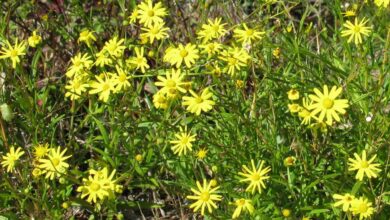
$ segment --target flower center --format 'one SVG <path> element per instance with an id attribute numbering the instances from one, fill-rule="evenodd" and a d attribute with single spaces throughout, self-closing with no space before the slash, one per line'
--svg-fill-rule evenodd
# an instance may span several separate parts
<path id="1" fill-rule="evenodd" d="M 187 137 L 182 137 L 181 142 L 182 145 L 184 145 L 188 144 L 189 140 L 189 138 Z"/>
<path id="2" fill-rule="evenodd" d="M 362 161 L 361 163 L 361 167 L 364 168 L 368 168 L 369 166 L 368 162 L 366 161 Z"/>
<path id="3" fill-rule="evenodd" d="M 354 28 L 354 32 L 357 33 L 359 33 L 361 29 L 360 26 L 355 26 Z"/>
<path id="4" fill-rule="evenodd" d="M 323 101 L 323 103 L 322 103 L 324 108 L 327 109 L 331 109 L 333 107 L 334 103 L 334 102 L 333 100 L 329 98 L 325 98 Z"/>
<path id="5" fill-rule="evenodd" d="M 166 101 L 166 100 L 163 96 L 159 96 L 157 100 L 159 104 L 160 103 L 165 103 Z"/>
<path id="6" fill-rule="evenodd" d="M 260 179 L 260 175 L 257 173 L 253 174 L 251 177 L 252 181 L 259 181 Z"/>
<path id="7" fill-rule="evenodd" d="M 205 202 L 209 201 L 210 197 L 210 196 L 209 192 L 203 192 L 202 194 L 201 192 L 200 199 L 201 200 Z"/>
<path id="8" fill-rule="evenodd" d="M 100 184 L 96 183 L 92 183 L 90 186 L 91 191 L 98 191 L 100 188 Z"/>
<path id="9" fill-rule="evenodd" d="M 176 86 L 176 82 L 173 80 L 167 80 L 166 85 L 168 86 L 166 87 L 175 88 Z"/>
<path id="10" fill-rule="evenodd" d="M 121 74 L 118 79 L 119 81 L 123 83 L 124 82 L 126 81 L 126 75 L 122 74 Z"/>
<path id="11" fill-rule="evenodd" d="M 180 51 L 180 56 L 184 58 L 185 57 L 188 55 L 188 52 L 184 49 Z"/>
<path id="12" fill-rule="evenodd" d="M 153 17 L 155 15 L 154 10 L 149 10 L 148 13 L 147 13 L 149 17 Z"/>
<path id="13" fill-rule="evenodd" d="M 232 57 L 231 57 L 227 59 L 229 60 L 228 61 L 229 65 L 234 66 L 237 64 L 237 59 L 236 59 Z"/>
<path id="14" fill-rule="evenodd" d="M 349 202 L 353 200 L 354 199 L 350 196 L 347 196 L 346 200 Z"/>
<path id="15" fill-rule="evenodd" d="M 11 57 L 15 57 L 18 56 L 18 51 L 14 49 L 10 51 L 10 55 Z"/>
<path id="16" fill-rule="evenodd" d="M 144 57 L 138 57 L 137 60 L 138 65 L 140 65 L 144 63 Z"/>
<path id="17" fill-rule="evenodd" d="M 248 29 L 247 31 L 246 29 L 246 35 L 248 36 L 252 36 L 254 32 L 252 29 Z"/>
<path id="18" fill-rule="evenodd" d="M 80 83 L 78 82 L 74 82 L 73 86 L 74 90 L 76 90 L 80 88 Z"/>
<path id="19" fill-rule="evenodd" d="M 244 206 L 245 204 L 245 199 L 240 199 L 236 202 L 237 206 Z"/>
<path id="20" fill-rule="evenodd" d="M 363 202 L 358 206 L 359 213 L 365 213 L 366 212 L 368 208 L 366 204 Z"/>
<path id="21" fill-rule="evenodd" d="M 105 91 L 110 90 L 110 84 L 106 83 L 104 83 L 102 87 L 102 90 Z"/>
<path id="22" fill-rule="evenodd" d="M 51 161 L 52 163 L 55 167 L 59 165 L 60 161 L 61 160 L 57 158 L 53 158 Z"/>
<path id="23" fill-rule="evenodd" d="M 155 27 L 150 29 L 150 33 L 154 34 L 152 35 L 157 35 L 159 33 L 159 29 Z"/>
<path id="24" fill-rule="evenodd" d="M 195 100 L 197 104 L 201 104 L 203 101 L 204 100 L 200 97 L 197 97 Z"/>

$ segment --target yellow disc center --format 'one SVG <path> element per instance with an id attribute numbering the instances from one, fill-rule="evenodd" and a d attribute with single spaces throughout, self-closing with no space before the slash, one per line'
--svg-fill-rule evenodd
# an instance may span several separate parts
<path id="1" fill-rule="evenodd" d="M 200 199 L 201 200 L 203 201 L 206 202 L 210 199 L 210 195 L 209 192 L 203 192 L 202 194 L 201 192 Z"/>
<path id="2" fill-rule="evenodd" d="M 329 98 L 325 98 L 323 101 L 323 103 L 322 103 L 324 108 L 327 109 L 331 109 L 333 107 L 334 103 L 334 102 L 333 100 Z"/>
<path id="3" fill-rule="evenodd" d="M 92 183 L 90 186 L 91 191 L 98 191 L 100 188 L 100 184 L 96 183 Z"/>

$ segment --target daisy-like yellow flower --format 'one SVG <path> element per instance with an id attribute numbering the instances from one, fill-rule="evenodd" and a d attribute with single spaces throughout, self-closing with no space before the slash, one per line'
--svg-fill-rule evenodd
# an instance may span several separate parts
<path id="1" fill-rule="evenodd" d="M 96 37 L 92 34 L 94 33 L 88 30 L 83 30 L 79 35 L 78 42 L 83 42 L 89 47 L 90 47 L 92 42 L 96 41 Z"/>
<path id="2" fill-rule="evenodd" d="M 180 132 L 175 134 L 175 140 L 170 141 L 171 144 L 174 144 L 171 148 L 174 153 L 174 154 L 178 154 L 180 157 L 182 154 L 186 155 L 187 151 L 192 151 L 192 141 L 193 143 L 196 139 L 196 134 L 191 134 L 191 132 L 187 132 L 187 127 L 184 128 L 184 130 L 181 126 L 180 131 Z"/>
<path id="3" fill-rule="evenodd" d="M 19 147 L 15 150 L 15 147 L 11 145 L 10 150 L 5 156 L 2 156 L 2 160 L 1 163 L 2 167 L 7 168 L 7 172 L 11 172 L 14 170 L 15 164 L 19 159 L 25 152 Z"/>
<path id="4" fill-rule="evenodd" d="M 244 29 L 236 28 L 234 31 L 234 38 L 239 42 L 241 42 L 245 44 L 247 43 L 250 44 L 254 41 L 256 40 L 260 40 L 265 33 L 266 32 L 257 31 L 254 29 L 248 28 L 246 24 L 244 23 L 243 25 Z"/>
<path id="5" fill-rule="evenodd" d="M 77 100 L 82 97 L 81 96 L 87 89 L 89 86 L 87 83 L 86 84 L 82 78 L 76 78 L 72 80 L 67 81 L 69 82 L 68 83 L 65 87 L 65 89 L 68 91 L 65 93 L 65 97 L 70 97 L 70 100 Z"/>
<path id="6" fill-rule="evenodd" d="M 228 24 L 224 23 L 221 24 L 222 18 L 217 18 L 213 21 L 209 19 L 208 18 L 208 23 L 202 25 L 202 29 L 197 33 L 198 37 L 198 39 L 202 39 L 203 43 L 206 43 L 212 39 L 216 39 L 221 37 L 225 35 L 227 32 L 224 26 Z"/>
<path id="7" fill-rule="evenodd" d="M 254 209 L 253 204 L 252 206 L 252 201 L 247 199 L 241 198 L 236 200 L 235 199 L 234 205 L 235 203 L 236 208 L 234 212 L 233 213 L 232 218 L 234 219 L 238 218 L 241 214 L 241 212 L 246 210 L 247 211 L 251 214 L 253 213 Z"/>
<path id="8" fill-rule="evenodd" d="M 365 25 L 368 21 L 368 19 L 364 18 L 360 21 L 356 18 L 355 19 L 354 24 L 349 21 L 348 21 L 345 23 L 343 25 L 346 30 L 343 30 L 341 33 L 343 37 L 349 37 L 348 39 L 348 43 L 349 43 L 353 40 L 356 45 L 362 43 L 362 35 L 367 36 L 371 33 L 371 27 L 365 26 Z"/>
<path id="9" fill-rule="evenodd" d="M 343 211 L 345 212 L 349 211 L 351 206 L 352 202 L 355 198 L 354 196 L 348 193 L 347 193 L 343 195 L 338 194 L 334 194 L 333 197 L 334 199 L 339 200 L 332 205 L 336 207 L 341 206 L 343 207 Z"/>
<path id="10" fill-rule="evenodd" d="M 325 124 L 332 125 L 333 119 L 339 122 L 340 120 L 338 113 L 342 114 L 346 113 L 345 109 L 349 107 L 348 100 L 346 99 L 335 99 L 342 93 L 342 88 L 340 87 L 333 86 L 329 92 L 327 84 L 323 88 L 323 93 L 315 87 L 314 92 L 317 95 L 308 95 L 313 102 L 308 108 L 313 116 L 319 114 L 318 121 L 323 121 L 324 118 L 326 118 Z"/>
<path id="11" fill-rule="evenodd" d="M 197 151 L 196 155 L 197 159 L 202 160 L 206 157 L 208 150 L 204 148 L 201 148 Z"/>
<path id="12" fill-rule="evenodd" d="M 387 8 L 390 3 L 390 0 L 374 0 L 374 3 L 379 7 Z"/>
<path id="13" fill-rule="evenodd" d="M 222 48 L 222 44 L 215 42 L 209 42 L 211 43 L 202 44 L 198 47 L 204 50 L 201 51 L 202 54 L 208 54 L 208 58 L 212 57 L 214 55 L 219 54 Z"/>
<path id="14" fill-rule="evenodd" d="M 378 163 L 373 163 L 376 157 L 376 155 L 374 155 L 371 159 L 367 161 L 366 156 L 366 152 L 364 149 L 362 152 L 362 157 L 361 157 L 356 153 L 354 153 L 354 155 L 355 159 L 349 158 L 349 171 L 357 170 L 356 179 L 362 181 L 365 175 L 369 178 L 376 178 L 378 173 L 382 170 L 379 168 L 377 168 L 381 165 Z"/>
<path id="15" fill-rule="evenodd" d="M 33 31 L 32 37 L 31 35 L 28 39 L 28 42 L 29 46 L 34 48 L 35 47 L 39 44 L 42 40 L 41 36 L 37 35 L 36 31 Z"/>
<path id="16" fill-rule="evenodd" d="M 0 59 L 5 59 L 10 58 L 12 62 L 12 66 L 15 70 L 17 64 L 20 62 L 20 56 L 21 56 L 25 55 L 26 49 L 26 45 L 25 41 L 21 41 L 19 45 L 18 43 L 18 39 L 15 40 L 15 44 L 16 45 L 12 46 L 9 41 L 6 41 L 6 45 L 7 47 L 2 46 L 0 53 Z"/>
<path id="17" fill-rule="evenodd" d="M 161 2 L 156 3 L 154 6 L 152 0 L 145 0 L 137 6 L 138 8 L 138 16 L 139 22 L 145 26 L 145 27 L 149 27 L 157 23 L 162 23 L 163 21 L 162 17 L 164 17 L 167 13 L 165 8 L 163 7 Z"/>
<path id="18" fill-rule="evenodd" d="M 196 49 L 196 45 L 191 45 L 193 44 L 189 43 L 188 44 L 184 46 L 181 44 L 176 48 L 168 48 L 165 53 L 164 58 L 164 60 L 168 62 L 172 65 L 176 65 L 176 68 L 179 68 L 184 61 L 185 64 L 188 68 L 192 66 L 196 61 L 199 58 L 198 53 L 198 49 Z"/>
<path id="19" fill-rule="evenodd" d="M 288 99 L 294 101 L 294 100 L 298 100 L 299 98 L 299 91 L 296 90 L 296 89 L 292 89 L 287 92 L 288 96 Z"/>
<path id="20" fill-rule="evenodd" d="M 102 49 L 106 51 L 113 57 L 118 58 L 122 56 L 124 51 L 126 47 L 123 45 L 124 41 L 124 39 L 120 39 L 119 41 L 117 36 L 115 36 L 115 37 L 111 39 L 107 42 L 106 41 L 104 48 Z"/>
<path id="21" fill-rule="evenodd" d="M 374 212 L 376 210 L 372 207 L 372 203 L 368 201 L 368 199 L 361 197 L 357 199 L 354 199 L 351 204 L 351 210 L 353 215 L 359 215 L 359 220 L 365 219 L 370 217 Z"/>
<path id="22" fill-rule="evenodd" d="M 197 187 L 197 189 L 191 188 L 191 191 L 196 195 L 191 195 L 186 197 L 188 198 L 186 199 L 195 200 L 197 201 L 190 205 L 190 208 L 195 212 L 199 210 L 200 208 L 201 212 L 202 217 L 205 213 L 205 208 L 207 207 L 209 213 L 212 213 L 213 209 L 214 209 L 218 208 L 214 201 L 221 201 L 222 197 L 215 192 L 219 189 L 219 186 L 212 188 L 211 183 L 210 181 L 208 184 L 206 179 L 203 179 L 203 187 L 198 180 L 196 183 Z"/>
<path id="23" fill-rule="evenodd" d="M 242 66 L 243 67 L 247 67 L 247 63 L 250 58 L 249 54 L 244 50 L 244 49 L 235 47 L 227 50 L 224 50 L 219 57 L 221 60 L 226 62 L 226 67 L 224 68 L 224 72 L 226 72 L 233 77 L 236 73 L 236 71 L 240 71 Z"/>
<path id="24" fill-rule="evenodd" d="M 155 40 L 160 40 L 165 38 L 169 36 L 168 35 L 169 28 L 165 27 L 165 23 L 163 22 L 159 23 L 156 23 L 148 27 L 144 27 L 140 29 L 143 31 L 144 31 L 140 36 L 141 39 L 145 39 L 146 43 L 147 41 L 148 38 L 151 45 L 154 41 Z"/>
<path id="25" fill-rule="evenodd" d="M 39 144 L 35 146 L 34 147 L 34 155 L 36 159 L 38 159 L 42 158 L 46 156 L 50 150 L 49 148 L 49 144 L 45 143 L 46 144 Z"/>
<path id="26" fill-rule="evenodd" d="M 132 64 L 136 66 L 136 69 L 141 69 L 141 72 L 144 73 L 146 69 L 149 69 L 149 64 L 148 66 L 147 60 L 144 56 L 144 48 L 142 47 L 135 47 L 135 51 L 136 55 L 135 57 L 129 59 L 129 63 Z"/>
<path id="27" fill-rule="evenodd" d="M 183 106 L 187 106 L 187 111 L 188 111 L 197 115 L 200 115 L 201 112 L 207 112 L 211 110 L 215 104 L 214 100 L 210 100 L 213 95 L 214 94 L 208 90 L 210 90 L 208 87 L 204 89 L 200 95 L 196 94 L 194 91 L 190 90 L 191 95 L 192 93 L 192 97 L 190 96 L 184 96 L 183 99 Z"/>
<path id="28" fill-rule="evenodd" d="M 168 98 L 167 98 L 165 93 L 160 91 L 159 91 L 153 95 L 153 103 L 156 108 L 166 109 L 168 106 Z"/>
<path id="29" fill-rule="evenodd" d="M 48 154 L 47 157 L 49 159 L 39 159 L 40 166 L 39 164 L 38 169 L 39 167 L 42 171 L 42 175 L 46 173 L 45 178 L 48 178 L 52 180 L 56 177 L 60 177 L 62 175 L 66 173 L 66 169 L 70 166 L 69 165 L 66 161 L 69 157 L 70 159 L 71 155 L 67 156 L 64 156 L 67 150 L 66 147 L 61 153 L 61 148 L 59 147 L 56 149 L 51 149 Z"/>
<path id="30" fill-rule="evenodd" d="M 95 65 L 101 67 L 108 66 L 112 64 L 113 62 L 113 61 L 110 57 L 108 52 L 107 52 L 104 47 L 101 51 L 96 54 L 96 58 Z"/>
<path id="31" fill-rule="evenodd" d="M 111 93 L 116 91 L 115 90 L 116 82 L 106 74 L 103 75 L 104 79 L 100 76 L 95 76 L 96 80 L 97 81 L 94 81 L 90 82 L 89 87 L 93 88 L 89 91 L 89 94 L 94 94 L 99 93 L 99 100 L 104 101 L 102 102 L 107 102 Z"/>
<path id="32" fill-rule="evenodd" d="M 85 54 L 78 53 L 77 55 L 70 59 L 72 64 L 68 69 L 66 73 L 66 76 L 70 78 L 76 76 L 74 77 L 79 77 L 79 76 L 84 74 L 85 71 L 90 69 L 92 66 L 93 62 L 88 54 L 85 53 Z"/>
<path id="33" fill-rule="evenodd" d="M 356 16 L 356 11 L 352 9 L 348 9 L 350 10 L 347 10 L 343 13 L 342 14 L 346 17 L 352 17 Z"/>
<path id="34" fill-rule="evenodd" d="M 292 113 L 295 113 L 300 111 L 301 107 L 299 104 L 288 104 L 289 111 Z"/>
<path id="35" fill-rule="evenodd" d="M 135 7 L 132 12 L 130 16 L 128 17 L 130 25 L 131 24 L 132 24 L 136 23 L 138 15 L 139 15 L 138 12 L 138 7 Z"/>
<path id="36" fill-rule="evenodd" d="M 119 65 L 116 65 L 116 74 L 111 74 L 112 78 L 112 84 L 115 84 L 115 92 L 117 92 L 121 91 L 130 87 L 130 84 L 129 79 L 131 79 L 131 75 L 130 77 Z"/>
<path id="37" fill-rule="evenodd" d="M 114 196 L 114 192 L 118 190 L 120 186 L 116 184 L 116 180 L 113 180 L 116 171 L 114 170 L 109 176 L 107 167 L 102 170 L 97 171 L 93 169 L 89 170 L 89 175 L 88 179 L 83 178 L 83 185 L 78 187 L 76 191 L 81 192 L 81 198 L 87 197 L 87 202 L 92 203 L 97 203 L 98 198 L 101 201 L 107 198 L 111 198 Z"/>
<path id="38" fill-rule="evenodd" d="M 313 117 L 311 113 L 308 109 L 311 104 L 308 98 L 307 99 L 306 97 L 302 99 L 303 106 L 299 109 L 298 116 L 303 119 L 302 120 L 301 124 L 308 125 L 311 123 L 311 120 Z"/>
<path id="39" fill-rule="evenodd" d="M 269 166 L 264 168 L 263 169 L 264 161 L 261 161 L 260 165 L 261 166 L 257 169 L 253 160 L 251 160 L 252 170 L 251 170 L 245 165 L 243 165 L 243 172 L 239 172 L 238 174 L 243 177 L 245 178 L 240 180 L 240 182 L 249 182 L 249 184 L 247 188 L 246 187 L 246 191 L 251 191 L 252 195 L 254 193 L 256 189 L 260 193 L 262 192 L 262 188 L 265 189 L 266 187 L 264 183 L 265 180 L 270 178 L 266 175 L 272 170 Z"/>
<path id="40" fill-rule="evenodd" d="M 175 98 L 178 94 L 178 92 L 180 92 L 185 93 L 186 91 L 184 87 L 184 86 L 186 82 L 183 82 L 184 75 L 182 74 L 181 73 L 180 69 L 176 70 L 172 69 L 171 72 L 166 72 L 166 77 L 160 76 L 157 77 L 159 81 L 155 83 L 156 86 L 161 87 L 162 87 L 160 91 L 165 94 L 167 94 L 167 96 L 171 98 Z"/>

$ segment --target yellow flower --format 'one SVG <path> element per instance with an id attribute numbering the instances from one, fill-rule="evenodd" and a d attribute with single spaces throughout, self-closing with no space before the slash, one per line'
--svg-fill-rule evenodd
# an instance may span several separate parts
<path id="1" fill-rule="evenodd" d="M 79 100 L 77 99 L 81 98 L 81 94 L 86 91 L 89 85 L 83 82 L 83 79 L 77 78 L 74 79 L 67 82 L 69 83 L 65 86 L 65 89 L 68 91 L 65 93 L 65 97 L 70 97 L 71 100 Z"/>
<path id="2" fill-rule="evenodd" d="M 311 123 L 311 118 L 313 118 L 313 117 L 310 111 L 308 110 L 311 103 L 310 103 L 308 98 L 304 98 L 302 99 L 303 105 L 303 107 L 301 107 L 298 113 L 298 116 L 303 119 L 302 120 L 301 124 L 308 125 Z"/>
<path id="3" fill-rule="evenodd" d="M 31 35 L 28 39 L 29 46 L 33 47 L 33 48 L 37 46 L 35 45 L 38 45 L 42 40 L 41 36 L 37 35 L 36 32 L 37 31 L 33 31 L 32 37 Z"/>
<path id="4" fill-rule="evenodd" d="M 285 217 L 289 217 L 291 214 L 291 210 L 289 209 L 283 209 L 282 211 L 282 215 Z"/>
<path id="5" fill-rule="evenodd" d="M 153 103 L 156 108 L 166 109 L 168 106 L 168 100 L 165 93 L 163 92 L 159 91 L 153 95 Z"/>
<path id="6" fill-rule="evenodd" d="M 249 186 L 246 189 L 246 191 L 251 191 L 252 195 L 255 191 L 257 187 L 258 192 L 260 193 L 262 192 L 262 188 L 265 189 L 266 187 L 264 183 L 264 180 L 269 179 L 269 176 L 267 176 L 267 173 L 271 171 L 271 168 L 268 166 L 263 169 L 264 161 L 261 161 L 260 165 L 261 166 L 257 169 L 253 160 L 251 160 L 252 170 L 251 170 L 245 165 L 243 165 L 243 172 L 239 172 L 238 174 L 246 178 L 240 180 L 240 182 L 249 182 Z"/>
<path id="7" fill-rule="evenodd" d="M 89 48 L 92 41 L 96 41 L 96 37 L 92 34 L 94 33 L 88 30 L 86 30 L 82 31 L 79 35 L 78 42 L 84 42 L 86 43 Z"/>
<path id="8" fill-rule="evenodd" d="M 379 7 L 387 8 L 390 2 L 390 0 L 374 0 L 374 3 Z"/>
<path id="9" fill-rule="evenodd" d="M 191 90 L 189 91 L 192 95 L 192 97 L 188 96 L 184 96 L 183 99 L 183 106 L 188 106 L 186 110 L 197 115 L 200 115 L 201 112 L 207 112 L 211 110 L 215 104 L 216 103 L 212 100 L 209 99 L 213 96 L 213 93 L 209 91 L 208 87 L 204 89 L 200 95 L 197 94 Z"/>
<path id="10" fill-rule="evenodd" d="M 333 119 L 339 122 L 340 120 L 338 113 L 344 114 L 346 113 L 345 109 L 349 107 L 348 100 L 346 99 L 336 99 L 340 94 L 342 92 L 342 88 L 340 87 L 333 86 L 330 92 L 325 84 L 323 88 L 323 93 L 316 88 L 314 90 L 315 95 L 309 95 L 310 99 L 314 102 L 309 106 L 308 105 L 308 110 L 312 110 L 311 114 L 314 116 L 319 113 L 318 121 L 322 121 L 326 116 L 326 124 L 332 125 Z"/>
<path id="11" fill-rule="evenodd" d="M 49 146 L 46 142 L 45 144 L 39 144 L 35 146 L 34 147 L 34 155 L 36 159 L 38 159 L 42 158 L 46 156 L 50 149 L 49 150 Z"/>
<path id="12" fill-rule="evenodd" d="M 32 172 L 33 177 L 35 177 L 35 178 L 40 176 L 42 173 L 41 169 L 37 168 L 34 168 Z"/>
<path id="13" fill-rule="evenodd" d="M 343 13 L 342 14 L 346 17 L 352 17 L 356 16 L 356 11 L 351 9 L 350 9 L 348 10 L 347 10 Z"/>
<path id="14" fill-rule="evenodd" d="M 15 151 L 15 147 L 13 145 L 11 148 L 10 146 L 10 151 L 4 156 L 2 156 L 2 159 L 1 164 L 4 168 L 7 167 L 7 172 L 12 172 L 14 169 L 15 164 L 24 153 L 20 147 L 18 147 Z"/>
<path id="15" fill-rule="evenodd" d="M 116 85 L 114 90 L 117 92 L 121 91 L 131 86 L 130 85 L 129 79 L 131 79 L 131 75 L 130 77 L 119 65 L 116 65 L 116 74 L 111 74 L 112 78 L 111 77 L 112 84 L 114 84 Z"/>
<path id="16" fill-rule="evenodd" d="M 237 89 L 240 89 L 244 87 L 244 81 L 242 80 L 236 80 L 235 85 Z"/>
<path id="17" fill-rule="evenodd" d="M 245 211 L 246 210 L 251 214 L 253 213 L 254 209 L 253 204 L 252 206 L 252 201 L 247 199 L 246 199 L 243 198 L 235 200 L 235 202 L 236 208 L 232 216 L 233 219 L 238 218 L 243 210 Z"/>
<path id="18" fill-rule="evenodd" d="M 183 87 L 186 83 L 182 81 L 184 77 L 181 73 L 180 69 L 176 70 L 172 69 L 171 72 L 172 73 L 166 72 L 166 77 L 160 76 L 157 77 L 159 81 L 155 83 L 156 86 L 161 87 L 162 87 L 160 91 L 165 94 L 170 98 L 175 98 L 177 95 L 179 91 L 183 93 L 187 92 L 186 91 Z"/>
<path id="19" fill-rule="evenodd" d="M 355 159 L 349 158 L 349 171 L 358 170 L 357 174 L 356 175 L 356 179 L 362 181 L 365 175 L 369 178 L 376 178 L 378 173 L 379 171 L 380 173 L 381 169 L 377 167 L 381 165 L 378 163 L 371 163 L 375 160 L 376 156 L 375 154 L 371 159 L 367 161 L 366 156 L 366 152 L 364 149 L 362 152 L 362 157 L 361 157 L 356 153 L 354 153 Z"/>
<path id="20" fill-rule="evenodd" d="M 109 56 L 109 53 L 103 48 L 101 51 L 96 54 L 97 60 L 96 58 L 95 65 L 98 66 L 103 67 L 109 65 L 111 65 L 113 61 L 112 60 Z"/>
<path id="21" fill-rule="evenodd" d="M 279 59 L 280 57 L 281 51 L 282 50 L 278 47 L 274 49 L 272 53 L 275 58 Z"/>
<path id="22" fill-rule="evenodd" d="M 301 107 L 299 104 L 288 104 L 289 111 L 292 113 L 295 113 L 300 111 Z"/>
<path id="23" fill-rule="evenodd" d="M 234 37 L 238 42 L 242 42 L 244 44 L 248 43 L 249 44 L 256 40 L 260 40 L 265 33 L 265 32 L 256 31 L 255 29 L 248 28 L 246 24 L 244 22 L 243 27 L 244 25 L 244 29 L 236 28 L 234 31 Z"/>
<path id="24" fill-rule="evenodd" d="M 171 147 L 171 148 L 174 153 L 174 154 L 178 154 L 180 157 L 183 153 L 184 155 L 187 153 L 187 149 L 188 151 L 192 151 L 192 142 L 196 141 L 195 140 L 196 134 L 191 135 L 191 132 L 187 132 L 187 127 L 185 127 L 183 131 L 183 128 L 180 128 L 180 132 L 175 134 L 176 139 L 169 142 L 175 145 Z"/>
<path id="25" fill-rule="evenodd" d="M 137 162 L 141 162 L 143 160 L 143 156 L 141 154 L 137 154 L 135 157 L 135 159 Z"/>
<path id="26" fill-rule="evenodd" d="M 236 73 L 236 69 L 237 71 L 241 70 L 241 67 L 243 67 L 247 66 L 247 63 L 250 57 L 249 55 L 244 49 L 235 47 L 227 50 L 224 50 L 221 54 L 220 58 L 221 60 L 226 62 L 226 66 L 223 70 L 229 74 L 229 75 L 234 76 Z"/>
<path id="27" fill-rule="evenodd" d="M 201 148 L 197 151 L 196 155 L 197 159 L 202 160 L 206 157 L 208 150 L 204 148 Z"/>
<path id="28" fill-rule="evenodd" d="M 215 42 L 210 42 L 212 43 L 202 44 L 198 47 L 204 50 L 201 51 L 202 54 L 208 54 L 208 58 L 209 58 L 216 54 L 219 54 L 222 48 L 222 44 Z"/>
<path id="29" fill-rule="evenodd" d="M 90 175 L 89 175 L 88 179 L 83 178 L 83 185 L 78 187 L 76 191 L 81 192 L 81 198 L 88 197 L 86 202 L 92 203 L 96 203 L 98 199 L 102 201 L 107 198 L 111 198 L 114 196 L 114 192 L 117 191 L 120 186 L 116 184 L 116 180 L 113 180 L 116 171 L 115 170 L 108 176 L 108 168 L 104 168 L 98 171 L 92 169 L 88 171 Z"/>
<path id="30" fill-rule="evenodd" d="M 138 9 L 139 8 L 135 7 L 132 12 L 130 16 L 129 17 L 129 23 L 131 24 L 135 23 L 139 14 L 138 13 Z"/>
<path id="31" fill-rule="evenodd" d="M 107 102 L 109 97 L 111 93 L 115 91 L 115 88 L 116 82 L 106 74 L 104 74 L 104 79 L 103 79 L 99 76 L 95 76 L 95 77 L 97 81 L 94 81 L 90 82 L 89 86 L 92 88 L 89 92 L 89 94 L 94 94 L 99 93 L 99 100 L 104 101 L 102 102 Z"/>
<path id="32" fill-rule="evenodd" d="M 375 209 L 372 207 L 372 203 L 368 201 L 368 199 L 361 197 L 357 199 L 352 200 L 351 209 L 353 215 L 359 215 L 359 220 L 366 219 L 364 218 L 368 218 L 374 213 Z"/>
<path id="33" fill-rule="evenodd" d="M 102 49 L 106 51 L 112 56 L 118 58 L 122 56 L 124 51 L 126 47 L 122 45 L 124 43 L 124 39 L 120 39 L 118 42 L 118 38 L 116 35 L 115 37 L 111 39 L 107 42 L 106 41 L 104 48 Z"/>
<path id="34" fill-rule="evenodd" d="M 67 159 L 71 157 L 71 155 L 67 156 L 64 156 L 65 152 L 66 154 L 67 149 L 64 149 L 61 153 L 61 149 L 59 146 L 56 151 L 56 149 L 51 149 L 47 155 L 48 159 L 39 159 L 40 165 L 37 167 L 42 170 L 42 174 L 46 173 L 45 178 L 53 179 L 56 177 L 60 177 L 61 175 L 66 173 L 66 170 L 69 166 L 69 164 L 65 162 Z"/>
<path id="35" fill-rule="evenodd" d="M 197 185 L 197 189 L 191 188 L 191 191 L 196 195 L 187 196 L 187 199 L 194 200 L 198 200 L 189 206 L 195 212 L 201 209 L 201 215 L 203 216 L 205 212 L 205 209 L 207 206 L 208 212 L 212 213 L 213 209 L 217 209 L 217 206 L 214 201 L 221 201 L 222 197 L 215 192 L 220 188 L 218 187 L 212 188 L 211 183 L 207 183 L 207 179 L 203 179 L 203 187 L 198 180 L 196 183 Z"/>
<path id="36" fill-rule="evenodd" d="M 74 76 L 76 77 L 80 77 L 80 75 L 83 75 L 85 71 L 90 69 L 92 66 L 93 62 L 88 54 L 85 53 L 85 54 L 78 53 L 77 55 L 70 59 L 72 64 L 68 69 L 66 73 L 66 76 L 70 78 Z"/>
<path id="37" fill-rule="evenodd" d="M 1 51 L 0 52 L 0 59 L 3 59 L 10 58 L 12 62 L 12 66 L 15 70 L 17 64 L 20 62 L 20 56 L 25 55 L 26 45 L 27 44 L 23 41 L 19 44 L 18 45 L 18 41 L 16 38 L 14 47 L 11 45 L 9 41 L 6 41 L 7 47 L 7 48 L 3 46 Z"/>
<path id="38" fill-rule="evenodd" d="M 146 43 L 148 38 L 151 45 L 154 41 L 155 40 L 160 40 L 165 38 L 169 36 L 168 35 L 167 31 L 169 31 L 169 28 L 163 26 L 166 24 L 163 22 L 160 23 L 156 23 L 152 25 L 149 27 L 141 28 L 142 31 L 144 31 L 144 33 L 141 33 L 140 37 L 141 39 L 145 39 Z"/>
<path id="39" fill-rule="evenodd" d="M 298 100 L 299 98 L 299 91 L 295 90 L 296 89 L 292 89 L 287 92 L 288 96 L 288 99 L 291 100 Z"/>
<path id="40" fill-rule="evenodd" d="M 361 43 L 362 43 L 362 35 L 367 36 L 371 33 L 371 29 L 373 28 L 369 27 L 365 26 L 365 25 L 368 21 L 368 19 L 364 18 L 360 21 L 359 22 L 357 18 L 355 18 L 354 24 L 349 21 L 342 25 L 347 29 L 345 31 L 344 29 L 341 33 L 343 37 L 349 36 L 348 41 L 349 44 L 354 38 L 354 43 L 357 45 Z"/>
<path id="41" fill-rule="evenodd" d="M 149 69 L 149 64 L 148 66 L 147 60 L 144 56 L 144 48 L 142 47 L 135 47 L 135 50 L 136 56 L 130 59 L 129 62 L 131 64 L 135 65 L 136 67 L 136 69 L 141 69 L 141 72 L 144 73 L 145 73 L 145 69 Z"/>
<path id="42" fill-rule="evenodd" d="M 348 193 L 347 193 L 343 195 L 338 194 L 334 194 L 333 197 L 335 199 L 340 200 L 336 202 L 335 202 L 333 206 L 337 207 L 342 205 L 343 207 L 343 211 L 346 212 L 350 210 L 350 205 L 351 207 L 352 202 L 355 198 L 354 196 Z"/>
<path id="43" fill-rule="evenodd" d="M 287 166 L 291 166 L 295 164 L 296 160 L 297 159 L 293 156 L 288 156 L 290 157 L 286 157 L 284 160 L 284 165 Z"/>
<path id="44" fill-rule="evenodd" d="M 188 68 L 192 66 L 196 61 L 199 58 L 198 53 L 198 49 L 196 49 L 196 45 L 191 45 L 193 44 L 189 43 L 188 44 L 184 46 L 181 44 L 176 48 L 168 48 L 165 53 L 164 57 L 164 61 L 168 62 L 172 65 L 176 65 L 176 68 L 179 68 L 183 62 L 185 63 Z"/>
<path id="45" fill-rule="evenodd" d="M 217 18 L 213 20 L 215 21 L 208 19 L 208 23 L 202 25 L 202 30 L 201 30 L 197 33 L 198 37 L 198 39 L 202 39 L 204 44 L 205 43 L 209 41 L 209 40 L 219 38 L 223 36 L 227 33 L 226 29 L 223 27 L 227 24 L 225 23 L 221 24 L 221 22 L 222 18 Z"/>
<path id="46" fill-rule="evenodd" d="M 145 26 L 145 27 L 149 27 L 157 23 L 162 23 L 163 21 L 162 17 L 163 17 L 167 14 L 166 9 L 163 7 L 161 1 L 154 5 L 153 4 L 152 0 L 145 0 L 145 1 L 138 5 L 138 16 L 139 22 Z"/>

